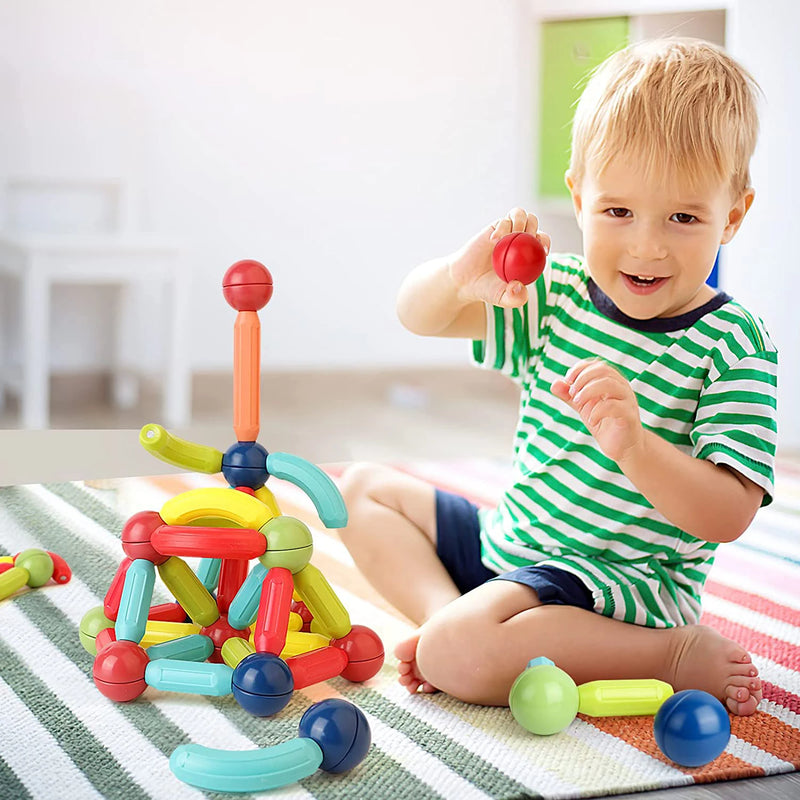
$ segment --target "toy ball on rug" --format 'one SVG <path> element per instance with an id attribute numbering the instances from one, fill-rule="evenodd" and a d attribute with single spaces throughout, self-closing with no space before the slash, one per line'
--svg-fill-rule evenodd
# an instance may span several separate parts
<path id="1" fill-rule="evenodd" d="M 654 736 L 661 751 L 674 762 L 685 767 L 697 767 L 713 761 L 725 750 L 731 736 L 730 719 L 721 702 L 708 693 L 700 690 L 684 690 L 675 694 L 664 702 L 654 719 Z"/>

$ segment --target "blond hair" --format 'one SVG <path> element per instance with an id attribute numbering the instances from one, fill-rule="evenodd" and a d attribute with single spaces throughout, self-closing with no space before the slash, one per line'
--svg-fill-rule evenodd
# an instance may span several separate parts
<path id="1" fill-rule="evenodd" d="M 701 40 L 680 38 L 668 38 L 634 44 L 610 56 L 592 75 L 577 105 L 573 123 L 570 172 L 574 181 L 581 181 L 589 164 L 600 174 L 613 157 L 621 153 L 643 157 L 650 174 L 679 174 L 694 182 L 705 179 L 730 180 L 731 191 L 737 195 L 750 186 L 749 162 L 755 147 L 758 130 L 757 102 L 761 90 L 748 72 L 719 47 Z"/>

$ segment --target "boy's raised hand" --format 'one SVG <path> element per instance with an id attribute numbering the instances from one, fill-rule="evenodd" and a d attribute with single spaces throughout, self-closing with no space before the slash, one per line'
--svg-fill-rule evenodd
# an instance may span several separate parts
<path id="1" fill-rule="evenodd" d="M 449 267 L 451 279 L 458 290 L 460 299 L 467 301 L 478 301 L 509 308 L 520 307 L 528 301 L 527 287 L 519 281 L 504 282 L 495 272 L 492 265 L 492 253 L 495 246 L 502 237 L 513 232 L 525 232 L 536 235 L 548 253 L 550 248 L 550 236 L 538 230 L 538 218 L 520 208 L 514 208 L 506 216 L 489 225 L 454 254 Z"/>
<path id="2" fill-rule="evenodd" d="M 628 380 L 608 363 L 599 359 L 591 359 L 578 362 L 568 371 L 564 378 L 553 382 L 551 390 L 554 395 L 572 407 L 578 414 L 604 454 L 618 463 L 640 446 L 644 438 L 644 429 L 641 422 L 638 400 Z"/>

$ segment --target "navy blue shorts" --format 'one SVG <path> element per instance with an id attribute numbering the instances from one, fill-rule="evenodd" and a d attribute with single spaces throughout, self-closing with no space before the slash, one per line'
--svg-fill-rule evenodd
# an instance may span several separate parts
<path id="1" fill-rule="evenodd" d="M 590 591 L 576 576 L 564 570 L 547 565 L 522 567 L 499 575 L 485 566 L 481 560 L 480 529 L 477 506 L 462 496 L 436 489 L 437 554 L 459 590 L 463 594 L 492 579 L 508 580 L 526 585 L 535 590 L 541 603 L 568 605 L 593 610 L 593 601 Z"/>

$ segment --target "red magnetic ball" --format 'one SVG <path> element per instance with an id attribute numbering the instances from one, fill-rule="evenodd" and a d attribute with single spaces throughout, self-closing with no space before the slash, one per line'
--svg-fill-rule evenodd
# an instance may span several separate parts
<path id="1" fill-rule="evenodd" d="M 267 268 L 259 262 L 252 260 L 242 260 L 232 265 L 226 272 L 223 278 L 223 293 L 226 300 L 236 311 L 258 311 L 268 303 L 273 293 L 273 283 L 271 274 Z"/>
<path id="2" fill-rule="evenodd" d="M 130 559 L 146 559 L 156 565 L 162 564 L 168 560 L 169 556 L 159 553 L 153 546 L 150 541 L 155 530 L 166 523 L 156 511 L 143 511 L 135 514 L 126 522 L 121 535 L 123 550 Z"/>
<path id="3" fill-rule="evenodd" d="M 210 638 L 214 645 L 214 652 L 208 660 L 214 663 L 218 663 L 222 662 L 221 649 L 224 642 L 231 638 L 241 638 L 247 640 L 249 635 L 249 630 L 241 630 L 233 628 L 228 621 L 226 615 L 221 615 L 215 622 L 210 625 L 203 627 L 199 633 Z"/>
<path id="4" fill-rule="evenodd" d="M 144 678 L 146 668 L 149 662 L 148 656 L 144 649 L 134 642 L 120 640 L 108 644 L 96 657 L 93 668 L 94 682 L 101 693 L 113 700 L 120 702 L 132 700 L 141 695 L 145 690 L 147 685 Z"/>
<path id="5" fill-rule="evenodd" d="M 515 232 L 502 237 L 496 244 L 492 254 L 493 267 L 497 275 L 506 282 L 517 280 L 526 285 L 533 283 L 542 273 L 546 262 L 546 252 L 540 241 L 533 235 L 523 232 Z"/>
<path id="6" fill-rule="evenodd" d="M 383 644 L 379 636 L 371 629 L 362 625 L 353 625 L 349 634 L 339 639 L 332 640 L 330 645 L 342 649 L 348 657 L 348 665 L 341 673 L 342 677 L 353 682 L 361 682 L 367 680 L 377 674 L 384 662 L 385 654 Z"/>

